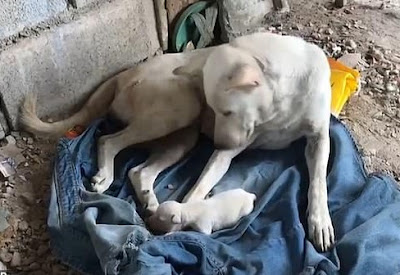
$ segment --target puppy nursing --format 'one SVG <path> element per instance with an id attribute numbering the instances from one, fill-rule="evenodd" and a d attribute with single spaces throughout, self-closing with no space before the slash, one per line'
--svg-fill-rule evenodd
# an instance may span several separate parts
<path id="1" fill-rule="evenodd" d="M 65 120 L 49 123 L 40 120 L 36 112 L 36 100 L 34 96 L 27 96 L 21 109 L 21 122 L 27 130 L 44 135 L 61 134 L 76 125 L 88 126 L 92 120 L 103 116 L 108 112 L 128 126 L 116 133 L 100 137 L 98 141 L 98 173 L 91 178 L 92 190 L 101 193 L 108 189 L 114 180 L 114 159 L 120 151 L 129 146 L 148 146 L 150 156 L 146 162 L 130 170 L 129 177 L 140 202 L 149 213 L 157 212 L 158 202 L 153 186 L 158 175 L 164 170 L 180 161 L 195 145 L 201 132 L 213 140 L 215 149 L 194 186 L 186 195 L 183 201 L 209 210 L 202 201 L 227 172 L 233 159 L 243 151 L 251 148 L 268 149 L 283 149 L 302 136 L 307 139 L 305 154 L 309 173 L 308 212 L 307 220 L 309 237 L 319 250 L 326 251 L 334 244 L 334 231 L 328 207 L 327 170 L 330 149 L 329 130 L 331 93 L 329 64 L 323 50 L 299 38 L 268 33 L 257 33 L 236 38 L 227 44 L 185 53 L 167 54 L 154 58 L 131 69 L 122 72 L 103 83 L 89 99 L 80 111 Z M 184 204 L 177 208 L 182 212 L 181 223 L 194 223 L 190 218 L 193 214 L 198 222 L 202 215 Z M 218 206 L 222 213 L 228 213 L 223 204 Z M 209 228 L 204 229 L 202 223 L 196 222 L 195 226 L 201 225 L 202 230 L 209 232 Z M 220 211 L 211 211 L 212 216 Z M 173 219 L 179 221 L 179 215 Z M 178 222 L 174 227 L 181 227 Z"/>
<path id="2" fill-rule="evenodd" d="M 253 211 L 256 195 L 247 192 L 242 189 L 235 189 L 222 192 L 208 199 L 184 203 L 179 203 L 175 201 L 167 201 L 159 205 L 154 215 L 150 217 L 148 221 L 150 228 L 158 232 L 163 233 L 172 231 L 176 231 L 189 227 L 196 231 L 206 234 L 210 234 L 214 231 L 233 226 L 244 216 L 248 215 Z"/>

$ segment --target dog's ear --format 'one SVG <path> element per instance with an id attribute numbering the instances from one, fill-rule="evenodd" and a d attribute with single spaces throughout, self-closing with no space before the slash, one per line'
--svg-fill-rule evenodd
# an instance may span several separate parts
<path id="1" fill-rule="evenodd" d="M 172 215 L 171 220 L 172 223 L 177 224 L 181 224 L 181 217 L 177 215 Z"/>
<path id="2" fill-rule="evenodd" d="M 190 63 L 183 66 L 177 67 L 177 68 L 173 70 L 173 74 L 178 75 L 186 76 L 192 78 L 196 80 L 203 80 L 203 74 L 202 70 L 204 66 L 207 59 L 208 55 L 204 54 L 198 54 L 200 55 L 192 59 Z"/>
<path id="3" fill-rule="evenodd" d="M 249 91 L 253 89 L 250 89 L 259 86 L 262 80 L 261 75 L 259 69 L 249 65 L 245 64 L 239 64 L 229 73 L 227 77 L 228 81 L 228 89 L 237 88 L 245 90 L 243 91 Z"/>

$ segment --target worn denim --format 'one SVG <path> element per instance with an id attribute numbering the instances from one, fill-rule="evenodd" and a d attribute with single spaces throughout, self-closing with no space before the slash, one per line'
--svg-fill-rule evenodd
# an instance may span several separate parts
<path id="1" fill-rule="evenodd" d="M 141 217 L 143 209 L 136 199 L 127 175 L 128 169 L 146 160 L 147 152 L 130 148 L 124 150 L 116 158 L 115 180 L 105 195 L 87 191 L 89 180 L 97 171 L 96 141 L 99 136 L 117 130 L 113 123 L 106 119 L 97 121 L 81 136 L 72 140 L 61 139 L 59 143 L 54 168 L 52 191 L 48 222 L 53 250 L 60 259 L 80 271 L 91 274 L 232 274 L 395 274 L 400 272 L 400 193 L 393 179 L 382 175 L 367 175 L 358 151 L 351 136 L 345 127 L 335 119 L 331 119 L 331 151 L 328 169 L 328 183 L 329 205 L 337 239 L 335 247 L 326 253 L 318 253 L 307 237 L 307 221 L 306 217 L 308 174 L 304 155 L 305 139 L 294 142 L 290 148 L 275 151 L 253 150 L 246 151 L 234 159 L 228 172 L 214 189 L 213 193 L 240 186 L 258 195 L 254 211 L 243 219 L 234 227 L 216 232 L 209 236 L 190 231 L 155 237 L 146 227 Z M 182 161 L 160 174 L 155 184 L 155 192 L 160 202 L 167 200 L 181 200 L 199 176 L 213 150 L 212 143 L 203 136 L 197 146 Z M 171 183 L 175 189 L 166 188 Z"/>

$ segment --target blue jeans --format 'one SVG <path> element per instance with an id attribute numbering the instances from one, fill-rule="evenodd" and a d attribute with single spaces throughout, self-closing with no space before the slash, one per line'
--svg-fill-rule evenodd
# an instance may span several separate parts
<path id="1" fill-rule="evenodd" d="M 306 218 L 308 175 L 304 154 L 305 140 L 301 138 L 286 149 L 273 151 L 247 150 L 234 159 L 228 172 L 214 189 L 213 194 L 239 186 L 258 195 L 254 211 L 243 219 L 234 227 L 215 232 L 210 236 L 191 231 L 174 233 L 167 236 L 155 236 L 146 227 L 142 219 L 143 209 L 137 201 L 127 175 L 129 169 L 144 161 L 148 155 L 146 151 L 129 148 L 122 151 L 116 158 L 115 180 L 109 190 L 103 195 L 87 191 L 90 179 L 97 171 L 96 139 L 100 136 L 117 130 L 109 120 L 98 120 L 78 138 L 72 140 L 60 139 L 55 161 L 48 223 L 53 250 L 60 259 L 76 269 L 89 274 L 236 274 L 394 274 L 400 271 L 400 192 L 391 178 L 380 175 L 366 175 L 360 155 L 350 134 L 340 122 L 332 117 L 330 130 L 331 142 L 331 151 L 328 169 L 328 186 L 329 206 L 337 240 L 335 247 L 326 253 L 318 253 L 307 238 L 307 222 Z M 167 200 L 181 200 L 198 178 L 213 150 L 211 141 L 203 137 L 196 146 L 182 161 L 160 174 L 155 184 L 155 192 L 160 202 Z M 174 185 L 175 189 L 166 188 L 170 184 Z"/>

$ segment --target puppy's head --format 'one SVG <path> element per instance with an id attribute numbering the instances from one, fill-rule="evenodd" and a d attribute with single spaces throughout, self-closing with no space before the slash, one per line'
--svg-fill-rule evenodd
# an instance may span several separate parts
<path id="1" fill-rule="evenodd" d="M 181 230 L 183 226 L 181 216 L 181 204 L 175 201 L 167 201 L 161 204 L 160 204 L 156 211 L 147 221 L 150 228 L 155 232 L 160 233 L 164 233 Z"/>
<path id="2" fill-rule="evenodd" d="M 241 190 L 241 191 L 236 198 L 236 203 L 240 205 L 241 205 L 240 215 L 243 216 L 245 216 L 249 214 L 253 211 L 255 206 L 255 202 L 257 198 L 255 194 L 247 192 L 243 190 Z"/>
<path id="3" fill-rule="evenodd" d="M 214 141 L 217 148 L 228 149 L 239 147 L 250 142 L 256 127 L 263 122 L 263 117 L 272 101 L 272 91 L 268 91 L 269 87 L 266 82 L 263 72 L 264 66 L 260 61 L 244 50 L 227 45 L 223 45 L 215 49 L 208 58 L 203 68 L 203 83 L 205 95 L 207 103 L 213 110 L 215 115 Z"/>

